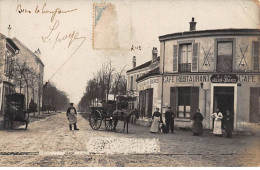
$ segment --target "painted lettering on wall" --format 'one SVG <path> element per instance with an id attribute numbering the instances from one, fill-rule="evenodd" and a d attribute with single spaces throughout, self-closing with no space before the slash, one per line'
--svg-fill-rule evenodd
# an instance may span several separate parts
<path id="1" fill-rule="evenodd" d="M 257 79 L 255 75 L 238 75 L 238 81 L 241 82 L 257 82 Z"/>
<path id="2" fill-rule="evenodd" d="M 153 79 L 149 79 L 144 81 L 140 83 L 138 83 L 138 87 L 140 88 L 145 87 L 152 87 L 150 85 L 158 83 L 159 79 L 158 81 L 158 78 L 151 78 Z"/>
<path id="3" fill-rule="evenodd" d="M 164 77 L 164 83 L 176 82 L 177 83 L 187 83 L 202 82 L 209 82 L 209 75 L 180 75 L 176 76 L 168 76 Z"/>

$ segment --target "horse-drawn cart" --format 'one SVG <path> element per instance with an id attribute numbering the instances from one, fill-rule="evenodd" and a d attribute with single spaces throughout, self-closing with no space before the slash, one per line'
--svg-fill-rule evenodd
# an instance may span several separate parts
<path id="1" fill-rule="evenodd" d="M 134 115 L 137 119 L 138 117 L 138 112 L 136 109 L 132 110 L 127 110 L 128 103 L 127 102 L 127 98 L 120 96 L 118 96 L 116 101 L 110 101 L 112 100 L 107 101 L 103 101 L 101 107 L 91 107 L 91 112 L 89 118 L 89 123 L 92 129 L 94 130 L 98 130 L 101 126 L 102 122 L 104 122 L 106 130 L 111 131 L 116 131 L 116 127 L 119 119 L 124 121 L 124 131 L 125 129 L 125 125 L 127 125 L 127 134 L 128 132 L 128 124 L 131 116 Z"/>
<path id="2" fill-rule="evenodd" d="M 4 117 L 4 122 L 3 124 L 5 129 L 13 128 L 15 122 L 16 123 L 25 124 L 25 129 L 29 128 L 28 127 L 29 121 L 29 115 L 28 111 L 25 110 L 25 97 L 23 94 L 17 93 L 12 94 L 6 95 L 6 104 L 4 110 L 5 110 Z"/>

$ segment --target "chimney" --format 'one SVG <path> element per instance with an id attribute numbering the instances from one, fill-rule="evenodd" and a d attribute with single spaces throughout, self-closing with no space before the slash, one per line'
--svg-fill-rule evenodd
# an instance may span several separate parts
<path id="1" fill-rule="evenodd" d="M 136 66 L 136 56 L 133 56 L 132 62 L 133 66 L 134 69 Z"/>
<path id="2" fill-rule="evenodd" d="M 194 21 L 194 17 L 192 17 L 192 21 L 188 23 L 190 23 L 190 31 L 195 31 L 196 29 L 196 23 L 198 23 Z"/>
<path id="3" fill-rule="evenodd" d="M 9 23 L 8 30 L 8 38 L 12 38 L 11 35 L 12 37 L 11 32 L 11 27 Z"/>
<path id="4" fill-rule="evenodd" d="M 40 52 L 39 48 L 34 52 L 40 59 L 41 55 L 41 50 Z"/>
<path id="5" fill-rule="evenodd" d="M 152 63 L 153 63 L 157 61 L 157 54 L 158 52 L 157 47 L 153 47 L 152 54 Z"/>

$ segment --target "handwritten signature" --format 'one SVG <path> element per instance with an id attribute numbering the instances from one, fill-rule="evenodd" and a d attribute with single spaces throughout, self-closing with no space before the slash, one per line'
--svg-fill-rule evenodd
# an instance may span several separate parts
<path id="1" fill-rule="evenodd" d="M 51 17 L 51 22 L 54 21 L 56 14 L 62 14 L 69 13 L 73 12 L 77 10 L 77 8 L 67 10 L 63 10 L 60 8 L 56 8 L 53 10 L 51 10 L 47 9 L 47 5 L 45 2 L 41 8 L 38 4 L 35 8 L 34 13 L 39 14 L 52 14 Z M 32 13 L 32 10 L 27 9 L 22 7 L 22 5 L 20 4 L 18 4 L 16 10 L 16 12 L 21 13 L 30 13 L 28 14 Z"/>
<path id="2" fill-rule="evenodd" d="M 71 48 L 69 47 L 75 42 L 79 40 L 82 40 L 80 44 L 75 50 L 73 53 L 74 54 L 84 42 L 86 39 L 86 37 L 81 37 L 77 31 L 73 30 L 72 32 L 62 35 L 63 34 L 59 31 L 57 31 L 58 28 L 60 23 L 59 20 L 56 20 L 53 25 L 50 29 L 50 31 L 48 35 L 46 36 L 42 36 L 42 41 L 44 42 L 48 42 L 53 43 L 53 44 L 52 48 L 53 50 L 57 43 L 60 43 L 66 40 L 70 40 L 69 41 L 67 48 Z M 54 40 L 53 38 L 54 36 Z"/>

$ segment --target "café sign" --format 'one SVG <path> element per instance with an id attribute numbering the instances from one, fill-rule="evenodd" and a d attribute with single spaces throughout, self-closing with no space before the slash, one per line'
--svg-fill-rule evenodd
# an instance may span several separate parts
<path id="1" fill-rule="evenodd" d="M 212 83 L 237 83 L 238 79 L 239 78 L 235 75 L 229 74 L 213 74 L 210 79 Z"/>

